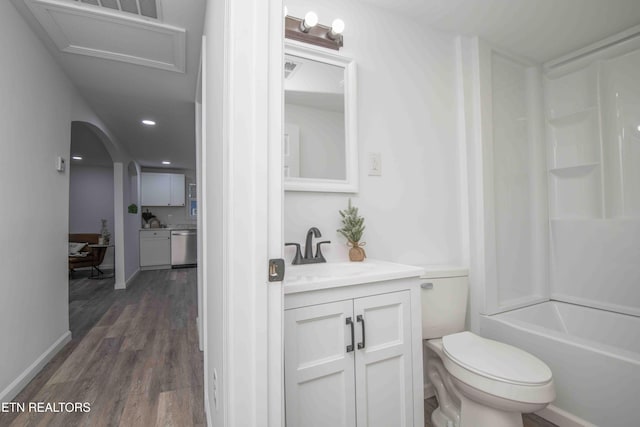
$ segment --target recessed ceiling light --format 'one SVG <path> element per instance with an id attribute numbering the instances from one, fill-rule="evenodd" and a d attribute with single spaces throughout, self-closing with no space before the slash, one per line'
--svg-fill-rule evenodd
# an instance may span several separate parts
<path id="1" fill-rule="evenodd" d="M 152 120 L 147 119 L 143 119 L 145 120 L 142 120 L 142 124 L 146 125 L 147 126 L 155 126 L 156 124 L 156 122 Z"/>
<path id="2" fill-rule="evenodd" d="M 72 156 L 72 159 L 75 160 L 83 160 L 83 157 L 79 156 Z"/>
<path id="3" fill-rule="evenodd" d="M 162 164 L 165 165 L 169 165 L 172 163 L 169 161 L 162 161 Z"/>
<path id="4" fill-rule="evenodd" d="M 640 133 L 640 125 L 638 125 L 637 129 Z"/>

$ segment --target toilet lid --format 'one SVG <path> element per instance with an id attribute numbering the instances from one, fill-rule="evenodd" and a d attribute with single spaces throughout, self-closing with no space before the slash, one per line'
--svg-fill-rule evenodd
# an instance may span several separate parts
<path id="1" fill-rule="evenodd" d="M 468 370 L 483 376 L 514 384 L 537 385 L 548 383 L 552 377 L 552 373 L 546 364 L 532 355 L 518 348 L 502 343 L 480 337 L 470 332 L 462 332 L 442 337 L 444 353 L 455 363 Z"/>

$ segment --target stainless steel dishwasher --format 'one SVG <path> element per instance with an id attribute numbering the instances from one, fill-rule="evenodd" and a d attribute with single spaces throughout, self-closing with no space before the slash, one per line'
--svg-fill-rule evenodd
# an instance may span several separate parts
<path id="1" fill-rule="evenodd" d="M 197 230 L 173 230 L 171 233 L 171 264 L 172 268 L 191 266 L 197 266 Z"/>

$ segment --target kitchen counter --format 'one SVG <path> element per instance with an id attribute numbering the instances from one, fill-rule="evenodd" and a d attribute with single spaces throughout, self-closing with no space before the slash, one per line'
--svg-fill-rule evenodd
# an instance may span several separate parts
<path id="1" fill-rule="evenodd" d="M 181 224 L 179 225 L 170 225 L 165 227 L 155 228 L 140 228 L 141 231 L 148 230 L 170 230 L 168 231 L 177 230 L 197 230 L 197 225 Z"/>

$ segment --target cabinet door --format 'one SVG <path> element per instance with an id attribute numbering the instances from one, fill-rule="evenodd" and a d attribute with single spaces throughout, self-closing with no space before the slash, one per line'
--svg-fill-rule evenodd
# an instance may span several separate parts
<path id="1" fill-rule="evenodd" d="M 171 191 L 171 200 L 170 202 L 172 206 L 185 206 L 185 174 L 171 174 L 170 193 Z"/>
<path id="2" fill-rule="evenodd" d="M 171 204 L 170 187 L 171 189 L 171 174 L 163 173 L 141 173 L 141 206 L 167 206 Z"/>
<path id="3" fill-rule="evenodd" d="M 356 342 L 365 346 L 361 349 L 357 343 L 355 352 L 357 427 L 365 427 L 413 426 L 413 395 L 410 299 L 410 291 L 402 291 L 393 293 L 361 298 L 354 300 L 354 313 L 357 320 L 359 315 L 363 320 L 356 323 Z"/>
<path id="4" fill-rule="evenodd" d="M 141 237 L 140 242 L 140 267 L 154 266 L 169 265 L 171 262 L 171 254 L 170 237 L 163 236 L 159 237 L 155 237 L 149 238 Z"/>
<path id="5" fill-rule="evenodd" d="M 347 318 L 352 318 L 353 304 L 352 300 L 348 300 L 288 310 L 285 311 L 285 379 L 286 423 L 287 427 L 355 427 L 354 351 L 347 352 L 347 346 L 351 344 L 351 328 L 347 323 Z"/>

